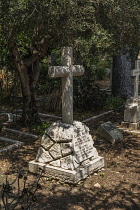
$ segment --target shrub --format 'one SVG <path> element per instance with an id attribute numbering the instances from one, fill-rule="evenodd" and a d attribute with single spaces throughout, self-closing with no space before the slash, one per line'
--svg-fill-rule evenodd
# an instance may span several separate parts
<path id="1" fill-rule="evenodd" d="M 107 98 L 106 104 L 106 108 L 109 109 L 116 109 L 124 105 L 125 101 L 125 100 L 118 97 L 111 96 Z"/>

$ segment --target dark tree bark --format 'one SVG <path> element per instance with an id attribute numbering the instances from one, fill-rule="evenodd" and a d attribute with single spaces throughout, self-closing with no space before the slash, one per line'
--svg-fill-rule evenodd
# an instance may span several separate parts
<path id="1" fill-rule="evenodd" d="M 24 88 L 22 88 L 23 102 L 23 110 L 21 122 L 26 125 L 42 124 L 41 123 L 41 121 L 39 117 L 38 110 L 36 103 L 36 98 L 35 93 L 36 83 L 37 83 L 40 72 L 39 65 L 39 61 L 36 61 L 30 68 L 26 68 L 27 75 L 25 76 L 29 78 L 29 81 L 27 78 L 27 82 L 26 84 L 28 87 L 29 91 L 23 91 Z"/>
<path id="2" fill-rule="evenodd" d="M 48 46 L 48 40 L 44 39 L 41 41 L 40 45 L 40 49 L 41 50 L 37 51 L 34 50 L 31 57 L 25 61 L 21 59 L 20 54 L 18 50 L 18 48 L 14 40 L 12 33 L 9 38 L 9 49 L 12 55 L 13 55 L 14 63 L 15 61 L 16 70 L 18 73 L 21 85 L 23 100 L 23 111 L 21 121 L 24 125 L 29 126 L 37 124 L 40 124 L 41 122 L 40 117 L 39 119 L 38 109 L 36 105 L 35 92 L 36 85 L 39 77 L 40 72 L 39 65 L 39 59 L 43 57 L 46 53 Z"/>
<path id="3" fill-rule="evenodd" d="M 120 53 L 120 54 L 113 57 L 112 74 L 112 94 L 113 96 L 117 96 L 125 99 L 130 98 L 132 95 L 133 97 L 132 81 L 131 74 L 131 70 L 134 69 L 134 64 L 136 57 L 137 59 L 138 52 L 133 54 L 133 56 L 131 52 L 124 53 L 126 52 L 124 52 Z"/>

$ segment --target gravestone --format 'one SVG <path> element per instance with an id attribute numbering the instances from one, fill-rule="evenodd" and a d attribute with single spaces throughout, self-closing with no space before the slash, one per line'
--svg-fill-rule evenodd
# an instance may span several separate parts
<path id="1" fill-rule="evenodd" d="M 135 63 L 135 68 L 133 71 L 132 69 L 131 76 L 135 77 L 134 78 L 134 97 L 132 97 L 126 101 L 124 115 L 124 120 L 121 124 L 123 127 L 133 129 L 138 129 L 136 128 L 140 127 L 140 97 L 138 93 L 139 93 L 139 83 L 140 67 L 140 60 L 136 60 Z"/>
<path id="2" fill-rule="evenodd" d="M 106 122 L 106 123 L 100 125 L 97 131 L 97 134 L 104 138 L 105 139 L 113 144 L 120 142 L 123 138 L 123 136 L 119 129 L 114 125 L 110 122 Z"/>
<path id="3" fill-rule="evenodd" d="M 134 77 L 134 97 L 138 97 L 139 87 L 139 82 L 140 68 L 140 60 L 136 60 L 135 63 L 135 69 L 131 71 L 131 76 Z"/>
<path id="4" fill-rule="evenodd" d="M 89 133 L 89 129 L 83 122 L 73 121 L 73 76 L 81 76 L 84 72 L 84 67 L 79 65 L 73 65 L 72 47 L 65 47 L 62 51 L 62 66 L 51 66 L 49 69 L 49 75 L 52 77 L 62 77 L 62 121 L 54 122 L 45 132 L 41 140 L 41 145 L 39 149 L 35 160 L 34 160 L 29 163 L 29 170 L 35 173 L 39 173 L 39 169 L 42 168 L 45 172 L 46 176 L 57 179 L 64 182 L 76 183 L 82 179 L 86 178 L 90 174 L 104 166 L 104 158 L 99 156 L 97 150 L 93 145 L 94 143 L 92 137 Z"/>

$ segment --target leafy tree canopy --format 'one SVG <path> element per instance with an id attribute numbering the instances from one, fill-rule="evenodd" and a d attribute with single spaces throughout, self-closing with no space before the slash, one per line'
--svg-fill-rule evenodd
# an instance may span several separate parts
<path id="1" fill-rule="evenodd" d="M 127 47 L 131 48 L 140 47 L 140 41 L 139 37 L 140 37 L 140 8 L 140 1 L 138 0 L 133 1 L 129 0 L 98 0 L 96 6 L 96 14 L 95 14 L 97 22 L 112 36 L 112 41 L 111 47 L 114 52 L 116 52 L 116 50 L 119 50 Z"/>

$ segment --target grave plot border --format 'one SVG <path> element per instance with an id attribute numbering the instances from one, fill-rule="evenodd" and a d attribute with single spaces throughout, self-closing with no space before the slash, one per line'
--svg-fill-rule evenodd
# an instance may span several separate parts
<path id="1" fill-rule="evenodd" d="M 5 129 L 5 131 L 17 134 L 20 134 L 25 136 L 30 137 L 37 139 L 40 137 L 37 135 L 31 134 L 29 133 L 16 130 L 7 128 L 3 128 Z"/>
<path id="2" fill-rule="evenodd" d="M 13 144 L 7 147 L 3 147 L 5 148 L 0 149 L 0 153 L 5 153 L 9 151 L 11 151 L 15 149 L 20 147 L 21 146 L 25 144 L 26 143 L 15 140 L 2 137 L 0 137 L 0 140 L 3 141 L 11 142 Z"/>

